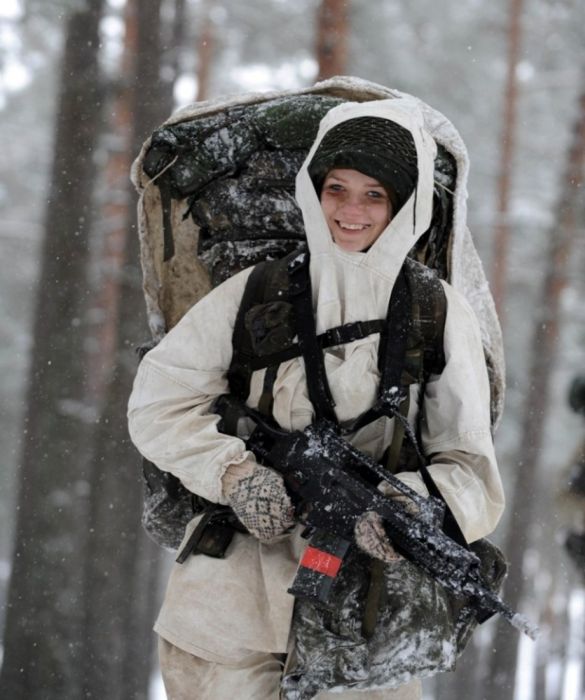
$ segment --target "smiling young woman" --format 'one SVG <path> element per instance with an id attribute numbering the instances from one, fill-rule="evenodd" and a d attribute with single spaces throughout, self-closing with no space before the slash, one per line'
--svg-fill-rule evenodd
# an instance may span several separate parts
<path id="1" fill-rule="evenodd" d="M 333 239 L 337 245 L 345 250 L 356 252 L 363 251 L 374 243 L 391 220 L 392 214 L 392 207 L 388 193 L 382 184 L 377 180 L 356 170 L 338 168 L 330 171 L 325 178 L 320 198 L 322 208 Z"/>
<path id="2" fill-rule="evenodd" d="M 373 332 L 305 356 L 288 359 L 279 350 L 302 332 L 312 335 L 386 319 L 391 298 L 410 249 L 429 229 L 432 220 L 437 143 L 425 127 L 420 105 L 409 97 L 366 102 L 344 102 L 329 111 L 320 124 L 315 142 L 297 176 L 295 196 L 303 217 L 306 246 L 290 259 L 306 265 L 304 281 L 308 307 L 296 319 L 288 275 L 283 275 L 257 306 L 258 316 L 245 315 L 250 346 L 274 336 L 283 340 L 271 357 L 278 364 L 250 371 L 245 397 L 235 394 L 233 381 L 234 331 L 244 297 L 248 300 L 249 283 L 253 268 L 237 273 L 205 295 L 142 360 L 129 404 L 129 431 L 137 447 L 159 468 L 175 475 L 188 490 L 215 506 L 228 506 L 244 527 L 233 527 L 233 540 L 222 559 L 199 553 L 174 564 L 155 630 L 160 636 L 160 667 L 171 700 L 221 700 L 230 697 L 270 700 L 303 697 L 375 700 L 422 700 L 420 677 L 453 663 L 455 643 L 446 604 L 410 565 L 402 567 L 378 513 L 366 510 L 348 533 L 362 581 L 351 593 L 351 603 L 322 617 L 315 607 L 297 605 L 288 588 L 307 549 L 304 524 L 299 519 L 282 475 L 255 455 L 246 420 L 232 432 L 221 432 L 217 399 L 233 391 L 233 400 L 257 411 L 266 409 L 284 436 L 333 419 L 340 430 L 373 415 L 373 421 L 343 436 L 354 447 L 384 465 L 395 441 L 396 418 L 375 411 L 387 389 L 381 381 L 380 358 L 390 357 L 392 370 L 401 369 L 407 346 L 395 334 Z M 431 459 L 428 469 L 439 490 L 444 490 L 465 537 L 472 542 L 492 532 L 502 511 L 504 499 L 493 448 L 490 419 L 490 389 L 479 325 L 474 313 L 456 289 L 438 280 L 445 296 L 444 330 L 438 330 L 446 365 L 426 380 L 394 387 L 410 431 L 420 435 L 420 450 Z M 370 579 L 380 594 L 381 607 L 373 635 L 361 635 Z M 422 495 L 428 494 L 422 475 L 397 458 L 394 477 Z M 457 134 L 441 115 L 428 117 L 443 130 L 445 142 L 459 144 Z M 394 306 L 409 324 L 413 313 L 411 299 L 398 293 Z M 204 522 L 201 513 L 187 526 L 185 544 Z M 459 227 L 465 227 L 464 197 L 455 195 Z M 340 500 L 347 498 L 345 486 L 331 484 Z M 260 268 L 264 280 L 283 267 Z M 289 443 L 276 440 L 275 447 L 284 451 Z M 330 449 L 315 439 L 315 451 Z M 281 310 L 291 321 L 276 319 Z M 402 493 L 386 493 L 388 500 Z"/>

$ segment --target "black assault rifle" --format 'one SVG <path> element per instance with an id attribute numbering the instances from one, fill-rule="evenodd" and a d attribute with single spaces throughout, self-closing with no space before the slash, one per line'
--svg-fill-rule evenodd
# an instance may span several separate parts
<path id="1" fill-rule="evenodd" d="M 285 432 L 266 422 L 262 416 L 254 411 L 248 411 L 257 426 L 247 446 L 282 475 L 295 503 L 297 513 L 306 525 L 309 541 L 289 593 L 326 606 L 333 583 L 351 543 L 356 522 L 365 511 L 374 511 L 381 516 L 394 548 L 457 597 L 468 599 L 474 607 L 480 622 L 498 613 L 515 627 L 535 640 L 538 630 L 525 617 L 515 612 L 493 591 L 487 586 L 480 570 L 480 560 L 473 552 L 458 544 L 443 532 L 438 523 L 442 522 L 444 503 L 432 496 L 424 498 L 387 471 L 372 459 L 345 441 L 328 421 L 312 425 L 301 431 Z M 401 501 L 383 495 L 376 486 L 382 481 L 386 481 L 416 506 L 416 515 Z"/>

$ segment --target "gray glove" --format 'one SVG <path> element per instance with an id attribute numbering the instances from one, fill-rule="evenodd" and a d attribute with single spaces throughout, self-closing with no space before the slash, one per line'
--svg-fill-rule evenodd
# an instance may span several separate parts
<path id="1" fill-rule="evenodd" d="M 385 563 L 395 563 L 403 558 L 393 547 L 385 531 L 382 518 L 376 512 L 367 511 L 357 520 L 354 530 L 355 540 L 358 547 L 368 555 Z M 418 511 L 417 506 L 406 496 L 385 482 L 378 487 L 385 495 L 402 502 L 413 515 Z"/>
<path id="2" fill-rule="evenodd" d="M 393 548 L 388 537 L 385 532 L 382 519 L 376 512 L 370 511 L 366 511 L 357 521 L 354 529 L 355 539 L 356 543 L 361 550 L 373 558 L 378 559 L 386 563 L 393 563 L 403 558 Z"/>
<path id="3" fill-rule="evenodd" d="M 282 477 L 274 471 L 256 463 L 246 461 L 240 464 L 230 465 L 222 478 L 223 494 L 237 517 L 252 535 L 261 541 L 266 542 L 285 532 L 294 525 L 294 508 L 285 487 Z"/>

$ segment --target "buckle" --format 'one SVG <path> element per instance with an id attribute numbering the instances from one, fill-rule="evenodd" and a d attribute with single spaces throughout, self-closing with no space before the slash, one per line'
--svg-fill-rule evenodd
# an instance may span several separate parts
<path id="1" fill-rule="evenodd" d="M 352 328 L 350 334 L 350 340 L 347 342 L 351 342 L 365 337 L 368 333 L 366 328 L 364 328 L 364 324 L 361 320 L 352 324 Z"/>
<path id="2" fill-rule="evenodd" d="M 336 327 L 329 330 L 328 334 L 329 333 L 332 345 L 340 345 L 344 344 L 344 340 L 341 333 L 341 329 L 344 327 Z"/>

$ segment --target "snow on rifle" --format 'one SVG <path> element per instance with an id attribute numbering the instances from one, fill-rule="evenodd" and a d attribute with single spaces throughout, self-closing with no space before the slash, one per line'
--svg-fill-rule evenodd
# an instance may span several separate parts
<path id="1" fill-rule="evenodd" d="M 480 569 L 480 560 L 471 550 L 459 544 L 443 532 L 440 526 L 444 513 L 444 504 L 433 496 L 424 498 L 359 450 L 344 440 L 327 421 L 311 425 L 302 431 L 286 432 L 269 425 L 257 412 L 248 410 L 259 426 L 261 438 L 251 444 L 277 471 L 281 472 L 289 489 L 296 499 L 297 512 L 306 525 L 309 543 L 290 591 L 296 597 L 327 605 L 332 586 L 350 546 L 356 521 L 365 511 L 375 511 L 382 517 L 389 536 L 397 551 L 422 569 L 456 597 L 469 598 L 479 622 L 499 613 L 512 625 L 535 640 L 539 631 L 526 617 L 513 611 L 483 579 Z M 375 485 L 384 480 L 409 499 L 406 505 L 382 494 Z M 266 451 L 266 435 L 275 440 L 272 448 Z"/>

